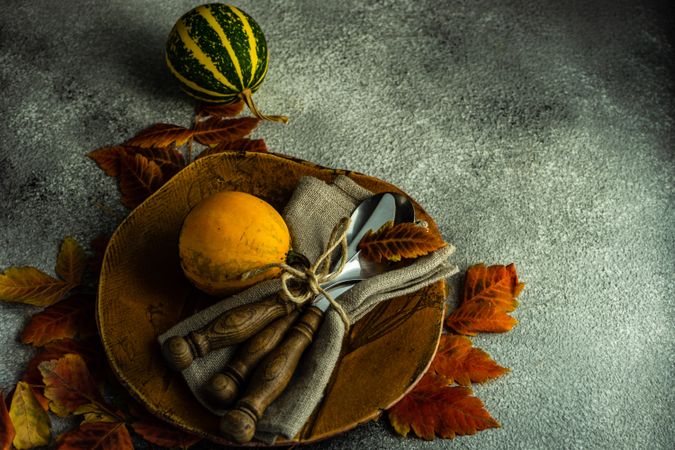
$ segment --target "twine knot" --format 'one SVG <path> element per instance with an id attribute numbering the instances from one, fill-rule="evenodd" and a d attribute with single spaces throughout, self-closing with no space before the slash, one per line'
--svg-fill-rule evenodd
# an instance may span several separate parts
<path id="1" fill-rule="evenodd" d="M 351 220 L 346 216 L 338 222 L 333 229 L 323 252 L 312 265 L 301 270 L 286 263 L 272 263 L 249 271 L 242 274 L 241 279 L 246 279 L 262 273 L 272 268 L 280 268 L 282 273 L 280 277 L 282 286 L 281 295 L 286 301 L 301 305 L 320 295 L 324 296 L 340 316 L 347 330 L 350 326 L 350 321 L 344 309 L 330 294 L 322 285 L 335 279 L 342 271 L 347 263 L 348 255 L 347 231 Z M 331 255 L 338 246 L 341 247 L 341 255 L 339 265 L 334 271 L 330 271 L 331 261 Z M 290 282 L 301 286 L 299 290 L 290 289 Z"/>

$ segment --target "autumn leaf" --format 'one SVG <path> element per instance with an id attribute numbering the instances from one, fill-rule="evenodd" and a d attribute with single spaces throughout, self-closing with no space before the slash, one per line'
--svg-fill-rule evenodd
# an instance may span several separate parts
<path id="1" fill-rule="evenodd" d="M 125 144 L 131 146 L 136 146 L 144 148 L 157 147 L 168 147 L 172 145 L 181 146 L 188 142 L 193 137 L 194 131 L 181 126 L 171 124 L 159 123 L 151 126 L 141 131 L 132 138 L 128 140 Z"/>
<path id="2" fill-rule="evenodd" d="M 9 413 L 12 422 L 15 429 L 15 436 L 13 440 L 13 445 L 19 450 L 48 445 L 51 439 L 51 423 L 48 415 L 36 399 L 30 386 L 25 382 L 20 381 L 17 385 L 13 395 Z"/>
<path id="3" fill-rule="evenodd" d="M 23 303 L 38 306 L 46 306 L 54 304 L 63 298 L 67 292 L 76 287 L 76 285 L 53 277 L 33 267 L 10 267 L 2 274 L 0 274 L 0 300 Z"/>
<path id="4" fill-rule="evenodd" d="M 238 115 L 242 112 L 244 105 L 244 101 L 239 101 L 239 102 L 227 104 L 219 104 L 201 103 L 197 106 L 196 117 L 195 116 L 196 122 L 203 120 L 208 117 L 227 118 L 233 117 Z"/>
<path id="5" fill-rule="evenodd" d="M 95 374 L 100 371 L 105 363 L 102 349 L 98 340 L 95 338 L 82 341 L 77 341 L 70 339 L 63 339 L 49 343 L 38 353 L 30 360 L 22 377 L 22 380 L 34 385 L 43 384 L 42 375 L 38 367 L 40 363 L 58 359 L 69 353 L 80 355 L 84 360 L 91 373 Z"/>
<path id="6" fill-rule="evenodd" d="M 88 422 L 80 424 L 79 428 L 64 434 L 59 439 L 58 450 L 133 450 L 132 440 L 127 428 L 123 422 Z"/>
<path id="7" fill-rule="evenodd" d="M 50 401 L 50 409 L 59 416 L 66 416 L 71 414 L 83 405 L 97 402 L 100 397 L 93 379 L 82 356 L 75 354 L 67 354 L 57 360 L 41 362 L 38 367 L 42 375 L 45 386 L 45 395 Z"/>
<path id="8" fill-rule="evenodd" d="M 463 294 L 459 307 L 452 312 L 446 319 L 446 325 L 461 334 L 474 335 L 479 332 L 505 332 L 511 330 L 518 321 L 507 314 L 514 310 L 518 304 L 516 299 L 525 285 L 519 282 L 515 267 L 512 263 L 508 266 L 498 265 L 487 267 L 483 264 L 477 264 L 468 269 L 465 278 Z"/>
<path id="9" fill-rule="evenodd" d="M 122 203 L 129 208 L 132 209 L 136 207 L 159 188 L 163 184 L 164 180 L 162 172 L 159 166 L 154 162 L 139 153 L 133 154 L 124 153 L 121 157 L 121 168 L 119 178 L 119 186 L 122 197 Z"/>
<path id="10" fill-rule="evenodd" d="M 453 438 L 457 435 L 471 435 L 486 429 L 500 427 L 499 423 L 485 410 L 481 400 L 473 396 L 469 388 L 457 386 L 449 386 L 440 378 L 428 373 L 422 379 L 414 389 L 388 411 L 388 418 L 396 432 L 405 437 L 411 429 L 419 437 L 426 440 L 433 440 L 436 435 L 445 438 Z"/>
<path id="11" fill-rule="evenodd" d="M 151 148 L 145 148 L 127 149 L 127 151 L 131 153 L 135 152 L 140 154 L 147 158 L 148 160 L 157 164 L 161 171 L 165 181 L 171 178 L 182 169 L 186 166 L 185 158 L 182 153 L 172 147 L 158 148 L 153 147 Z"/>
<path id="12" fill-rule="evenodd" d="M 246 138 L 228 142 L 224 142 L 213 147 L 208 147 L 199 154 L 196 159 L 215 154 L 226 152 L 259 152 L 264 153 L 268 151 L 265 143 L 263 139 L 251 139 Z"/>
<path id="13" fill-rule="evenodd" d="M 251 133 L 259 123 L 259 119 L 247 117 L 232 119 L 224 119 L 217 117 L 211 117 L 196 123 L 194 135 L 195 140 L 201 144 L 209 146 L 214 146 L 221 143 L 235 141 L 245 137 Z"/>
<path id="14" fill-rule="evenodd" d="M 437 375 L 448 384 L 456 383 L 467 387 L 472 383 L 481 383 L 500 376 L 510 370 L 500 366 L 484 351 L 472 346 L 472 342 L 467 337 L 449 334 L 443 334 L 436 354 L 428 371 Z"/>
<path id="15" fill-rule="evenodd" d="M 77 242 L 73 237 L 66 237 L 63 241 L 58 256 L 55 271 L 57 275 L 66 281 L 75 285 L 79 285 L 82 281 L 83 274 L 86 267 L 86 256 L 83 248 Z"/>
<path id="16" fill-rule="evenodd" d="M 120 156 L 127 151 L 124 146 L 110 146 L 108 147 L 104 147 L 90 152 L 86 155 L 97 163 L 97 164 L 108 176 L 115 177 L 119 176 L 120 170 Z"/>
<path id="17" fill-rule="evenodd" d="M 15 429 L 9 414 L 6 403 L 4 392 L 0 390 L 0 450 L 10 450 L 13 441 L 15 436 Z"/>
<path id="18" fill-rule="evenodd" d="M 145 417 L 132 423 L 132 429 L 147 441 L 153 444 L 161 446 L 174 448 L 176 447 L 187 448 L 195 444 L 201 440 L 201 437 L 189 434 L 175 427 L 154 418 L 149 417 Z"/>
<path id="19" fill-rule="evenodd" d="M 113 413 L 106 408 L 103 408 L 99 403 L 91 403 L 80 406 L 72 414 L 83 416 L 83 423 L 104 422 L 119 422 L 123 420 L 119 415 Z"/>
<path id="20" fill-rule="evenodd" d="M 383 259 L 391 261 L 399 261 L 403 258 L 414 258 L 428 254 L 447 245 L 440 237 L 430 232 L 424 227 L 411 223 L 402 223 L 394 225 L 393 222 L 389 222 L 375 232 L 369 231 L 360 241 L 358 247 L 363 257 L 380 263 Z"/>
<path id="21" fill-rule="evenodd" d="M 93 323 L 95 299 L 92 295 L 76 294 L 33 315 L 21 334 L 21 342 L 39 347 L 56 340 L 78 336 L 84 337 L 94 335 L 96 331 Z"/>

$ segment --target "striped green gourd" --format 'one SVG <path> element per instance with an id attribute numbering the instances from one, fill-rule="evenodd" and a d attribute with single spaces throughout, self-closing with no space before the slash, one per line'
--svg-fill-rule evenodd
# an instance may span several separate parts
<path id="1" fill-rule="evenodd" d="M 200 100 L 213 103 L 233 103 L 242 99 L 254 115 L 262 119 L 286 122 L 287 118 L 283 116 L 266 116 L 259 111 L 252 100 L 252 95 L 262 84 L 268 69 L 268 51 L 265 37 L 260 27 L 248 14 L 233 6 L 220 3 L 212 3 L 196 7 L 185 14 L 177 21 L 170 33 L 166 48 L 166 64 L 173 75 L 178 79 L 184 91 Z"/>

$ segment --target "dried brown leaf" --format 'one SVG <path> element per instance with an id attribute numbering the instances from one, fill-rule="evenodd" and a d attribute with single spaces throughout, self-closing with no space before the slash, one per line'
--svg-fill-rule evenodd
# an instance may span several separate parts
<path id="1" fill-rule="evenodd" d="M 210 117 L 197 123 L 195 128 L 194 135 L 195 140 L 201 144 L 209 146 L 214 146 L 224 142 L 236 141 L 249 135 L 259 123 L 258 119 L 247 117 L 232 119 L 224 119 L 217 117 Z"/>
<path id="2" fill-rule="evenodd" d="M 5 399 L 4 391 L 0 391 L 0 450 L 10 450 L 15 436 L 16 434 L 15 429 L 10 417 Z"/>
<path id="3" fill-rule="evenodd" d="M 66 416 L 71 414 L 84 404 L 100 402 L 100 394 L 83 358 L 76 354 L 67 354 L 57 360 L 41 362 L 38 367 L 42 375 L 45 386 L 45 395 L 50 401 L 50 409 L 59 416 Z"/>
<path id="4" fill-rule="evenodd" d="M 83 248 L 77 242 L 73 237 L 66 237 L 63 241 L 58 256 L 55 271 L 57 275 L 67 282 L 77 285 L 81 284 L 86 265 L 87 259 Z"/>
<path id="5" fill-rule="evenodd" d="M 59 438 L 59 444 L 56 450 L 133 450 L 133 444 L 128 430 L 123 422 L 89 422 L 87 423 L 82 423 L 78 428 L 63 435 Z"/>
<path id="6" fill-rule="evenodd" d="M 139 153 L 144 156 L 150 161 L 155 163 L 160 169 L 163 175 L 164 181 L 167 181 L 186 166 L 185 158 L 182 153 L 173 147 L 158 148 L 152 147 L 154 148 L 144 148 L 128 149 L 127 151 L 131 153 Z"/>
<path id="7" fill-rule="evenodd" d="M 472 346 L 472 341 L 468 337 L 449 334 L 443 334 L 436 354 L 428 371 L 440 377 L 448 384 L 456 383 L 467 387 L 472 383 L 481 383 L 507 373 L 509 369 L 503 367 L 497 364 L 487 353 L 480 349 Z"/>
<path id="8" fill-rule="evenodd" d="M 62 299 L 68 291 L 76 287 L 76 284 L 57 279 L 33 267 L 10 267 L 2 274 L 0 274 L 0 300 L 22 303 L 38 306 L 47 306 L 55 303 Z"/>
<path id="9" fill-rule="evenodd" d="M 500 426 L 498 422 L 486 411 L 481 400 L 473 396 L 471 390 L 465 387 L 449 386 L 441 379 L 431 374 L 427 373 L 414 389 L 388 411 L 388 419 L 398 434 L 406 437 L 411 429 L 419 437 L 426 440 L 432 440 L 437 436 L 451 439 L 458 435 L 471 435 L 483 430 Z"/>
<path id="10" fill-rule="evenodd" d="M 87 156 L 96 162 L 99 167 L 109 176 L 116 177 L 119 175 L 120 167 L 120 155 L 125 152 L 125 146 L 110 146 L 108 147 L 104 147 L 93 151 L 87 154 Z"/>
<path id="11" fill-rule="evenodd" d="M 239 101 L 235 103 L 225 104 L 217 104 L 201 103 L 197 106 L 196 115 L 196 122 L 203 120 L 208 117 L 227 118 L 235 117 L 242 112 L 244 105 L 244 101 Z"/>
<path id="12" fill-rule="evenodd" d="M 39 364 L 45 361 L 55 360 L 60 358 L 69 353 L 80 355 L 84 360 L 87 366 L 94 375 L 98 375 L 102 370 L 106 362 L 101 344 L 97 337 L 93 337 L 82 341 L 77 341 L 70 339 L 63 339 L 51 342 L 44 346 L 41 351 L 34 356 L 29 362 L 21 379 L 33 385 L 43 384 L 42 375 L 38 368 Z"/>
<path id="13" fill-rule="evenodd" d="M 125 144 L 129 146 L 136 146 L 144 148 L 157 147 L 168 147 L 172 145 L 181 146 L 188 142 L 193 137 L 194 131 L 181 126 L 171 124 L 159 123 L 151 126 L 143 130 L 127 141 Z"/>
<path id="14" fill-rule="evenodd" d="M 198 155 L 197 159 L 215 154 L 226 152 L 261 152 L 266 153 L 268 150 L 264 140 L 262 139 L 252 139 L 244 138 L 229 142 L 224 142 L 213 147 L 209 147 L 204 150 Z"/>
<path id="15" fill-rule="evenodd" d="M 97 333 L 93 323 L 95 299 L 93 295 L 77 294 L 48 307 L 32 316 L 30 320 L 23 330 L 20 338 L 22 343 L 40 347 L 50 342 L 66 338 L 93 336 Z"/>
<path id="16" fill-rule="evenodd" d="M 132 209 L 136 207 L 159 188 L 164 183 L 164 178 L 161 170 L 157 164 L 139 153 L 133 154 L 124 153 L 121 158 L 121 168 L 119 178 L 119 186 L 122 197 L 122 203 L 129 208 Z"/>
<path id="17" fill-rule="evenodd" d="M 400 223 L 395 225 L 390 221 L 375 232 L 370 231 L 363 237 L 358 246 L 363 257 L 380 263 L 382 260 L 399 261 L 403 258 L 414 258 L 428 254 L 447 245 L 440 237 L 430 232 L 427 228 L 411 223 Z"/>
<path id="18" fill-rule="evenodd" d="M 149 442 L 160 446 L 173 448 L 178 447 L 183 448 L 187 448 L 195 444 L 201 440 L 201 437 L 187 433 L 167 423 L 161 421 L 153 417 L 145 417 L 132 423 L 132 428 L 142 437 Z"/>

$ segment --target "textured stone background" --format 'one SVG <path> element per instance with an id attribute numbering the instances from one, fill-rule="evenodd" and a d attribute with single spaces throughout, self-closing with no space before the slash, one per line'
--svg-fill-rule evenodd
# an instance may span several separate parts
<path id="1" fill-rule="evenodd" d="M 457 264 L 515 262 L 526 286 L 516 315 L 521 324 L 510 334 L 478 337 L 475 342 L 513 372 L 475 390 L 503 428 L 450 442 L 396 438 L 382 419 L 315 446 L 322 449 L 375 448 L 669 448 L 675 440 L 675 206 L 673 41 L 666 31 L 674 16 L 665 2 L 595 1 L 353 1 L 326 2 L 296 1 L 242 1 L 237 4 L 256 18 L 266 32 L 272 56 L 268 78 L 256 98 L 263 111 L 291 116 L 290 125 L 263 124 L 256 133 L 271 149 L 325 165 L 356 170 L 391 181 L 415 197 L 436 218 L 447 240 L 458 246 Z M 155 121 L 189 124 L 193 103 L 176 88 L 162 63 L 163 44 L 172 24 L 194 1 L 4 1 L 0 24 L 0 270 L 12 265 L 34 265 L 51 273 L 58 243 L 67 234 L 85 243 L 102 232 L 110 232 L 124 215 L 115 186 L 84 154 L 100 146 L 117 143 Z M 0 302 L 0 389 L 12 386 L 32 352 L 16 344 L 17 337 L 32 309 Z"/>

